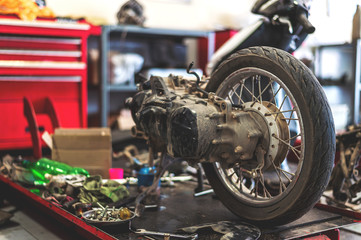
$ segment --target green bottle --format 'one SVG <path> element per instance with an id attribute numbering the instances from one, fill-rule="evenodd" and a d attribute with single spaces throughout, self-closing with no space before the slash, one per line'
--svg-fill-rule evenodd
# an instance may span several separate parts
<path id="1" fill-rule="evenodd" d="M 23 167 L 30 170 L 32 173 L 34 177 L 34 184 L 37 185 L 42 185 L 50 181 L 45 177 L 45 174 L 55 175 L 59 175 L 61 174 L 65 175 L 72 174 L 79 174 L 84 175 L 88 177 L 90 175 L 89 174 L 85 169 L 81 168 L 72 167 L 64 163 L 63 163 L 46 158 L 42 158 L 35 162 L 31 162 L 25 159 L 22 163 Z"/>

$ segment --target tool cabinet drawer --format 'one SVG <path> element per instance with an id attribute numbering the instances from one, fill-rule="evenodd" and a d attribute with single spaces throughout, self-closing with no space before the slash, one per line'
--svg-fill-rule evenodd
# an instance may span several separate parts
<path id="1" fill-rule="evenodd" d="M 23 21 L 7 16 L 0 16 L 0 110 L 1 114 L 0 121 L 0 150 L 29 148 L 33 145 L 28 120 L 24 114 L 24 109 L 30 104 L 34 112 L 38 127 L 37 131 L 41 134 L 45 131 L 52 133 L 54 126 L 53 118 L 56 117 L 61 127 L 70 128 L 82 128 L 87 126 L 87 39 L 90 34 L 90 25 L 82 21 L 65 23 L 54 20 L 46 20 L 38 19 L 31 22 Z M 49 101 L 52 110 L 47 112 Z"/>

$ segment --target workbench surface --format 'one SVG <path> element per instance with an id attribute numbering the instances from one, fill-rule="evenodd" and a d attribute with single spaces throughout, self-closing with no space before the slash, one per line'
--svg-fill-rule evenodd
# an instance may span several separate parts
<path id="1" fill-rule="evenodd" d="M 184 182 L 182 183 L 176 183 L 174 187 L 161 187 L 159 206 L 157 209 L 146 210 L 141 217 L 133 219 L 132 224 L 132 228 L 140 228 L 155 231 L 173 233 L 178 232 L 182 228 L 208 223 L 216 224 L 221 221 L 229 221 L 236 226 L 250 226 L 246 223 L 242 223 L 239 218 L 226 209 L 214 194 L 210 194 L 198 197 L 193 196 L 195 187 L 197 186 L 197 182 Z M 275 228 L 269 229 L 260 227 L 262 234 L 260 239 L 291 239 L 329 230 L 352 224 L 358 221 L 351 217 L 344 216 L 319 209 L 314 208 L 300 219 L 290 224 Z M 69 239 L 69 236 L 75 235 L 78 240 L 78 234 L 84 235 L 79 229 L 74 231 L 75 227 L 70 224 L 60 225 L 55 221 L 53 216 L 47 216 L 43 214 L 35 207 L 31 205 L 17 196 L 14 198 L 9 196 L 3 196 L 16 206 L 26 212 L 28 218 L 35 217 L 39 222 L 43 221 L 46 225 L 54 223 L 58 227 L 47 227 L 51 231 L 56 231 L 55 235 L 65 234 L 66 238 L 60 237 L 60 239 Z M 116 239 L 141 239 L 139 236 L 126 230 L 115 227 L 109 227 L 95 228 L 86 224 L 78 218 L 72 221 L 74 225 L 79 225 L 87 231 L 92 228 L 96 230 L 93 233 L 93 237 Z M 205 228 L 198 231 L 199 239 L 220 239 L 222 234 L 214 232 L 211 228 Z M 9 191 L 8 184 L 4 183 L 4 179 L 0 176 L 0 183 L 1 192 L 13 195 L 15 191 Z M 38 234 L 34 239 L 48 239 L 50 238 Z M 0 235 L 4 231 L 5 227 L 0 227 Z M 132 186 L 133 190 L 136 190 L 136 186 Z M 25 195 L 25 199 L 29 197 Z M 76 221 L 80 220 L 80 224 Z"/>

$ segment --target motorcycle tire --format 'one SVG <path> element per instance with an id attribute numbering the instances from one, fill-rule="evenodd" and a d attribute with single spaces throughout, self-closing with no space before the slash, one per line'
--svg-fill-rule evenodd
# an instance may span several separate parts
<path id="1" fill-rule="evenodd" d="M 217 196 L 230 211 L 242 218 L 257 225 L 272 226 L 286 224 L 299 218 L 312 208 L 319 199 L 328 184 L 333 165 L 335 153 L 335 132 L 332 114 L 325 95 L 321 86 L 311 71 L 301 62 L 285 51 L 269 47 L 251 47 L 237 52 L 232 55 L 219 66 L 210 78 L 206 91 L 213 92 L 226 99 L 229 94 L 219 94 L 226 89 L 232 89 L 232 91 L 238 91 L 237 96 L 243 90 L 235 90 L 233 81 L 237 75 L 252 71 L 256 74 L 264 73 L 264 77 L 259 77 L 259 82 L 269 78 L 269 86 L 280 86 L 282 92 L 286 93 L 284 98 L 291 102 L 290 107 L 297 117 L 289 117 L 289 123 L 293 119 L 297 119 L 298 133 L 297 137 L 301 139 L 301 147 L 296 150 L 287 140 L 287 152 L 297 152 L 299 157 L 297 168 L 292 174 L 281 168 L 282 159 L 273 171 L 278 175 L 279 187 L 276 183 L 276 191 L 272 191 L 268 180 L 263 179 L 263 197 L 258 188 L 251 190 L 246 188 L 250 186 L 249 177 L 243 186 L 241 176 L 237 176 L 239 183 L 232 179 L 241 172 L 233 166 L 228 169 L 219 163 L 203 163 L 203 168 L 208 179 Z M 252 99 L 263 101 L 262 97 L 266 98 L 266 90 L 260 91 L 258 97 L 252 95 Z M 279 113 L 285 105 L 279 103 Z M 260 185 L 259 181 L 254 181 L 253 186 Z M 273 98 L 278 95 L 272 88 Z M 268 174 L 268 170 L 264 169 L 263 176 Z M 266 85 L 259 83 L 259 88 Z M 239 102 L 248 101 L 241 98 Z M 252 87 L 251 92 L 258 87 Z M 283 158 L 288 159 L 284 153 Z"/>

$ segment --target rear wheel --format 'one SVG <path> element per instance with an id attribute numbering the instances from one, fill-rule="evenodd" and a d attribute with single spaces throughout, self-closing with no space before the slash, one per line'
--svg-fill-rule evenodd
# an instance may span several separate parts
<path id="1" fill-rule="evenodd" d="M 242 105 L 244 110 L 256 114 L 263 121 L 267 123 L 269 144 L 264 157 L 269 166 L 255 167 L 255 163 L 240 162 L 234 165 L 228 165 L 217 163 L 205 163 L 203 166 L 208 179 L 220 199 L 232 212 L 241 217 L 258 224 L 278 225 L 290 222 L 298 218 L 308 211 L 318 200 L 327 185 L 333 164 L 335 148 L 335 133 L 332 115 L 322 88 L 308 68 L 288 53 L 274 48 L 266 47 L 253 47 L 239 51 L 222 63 L 212 76 L 206 90 L 211 91 L 237 105 Z"/>

